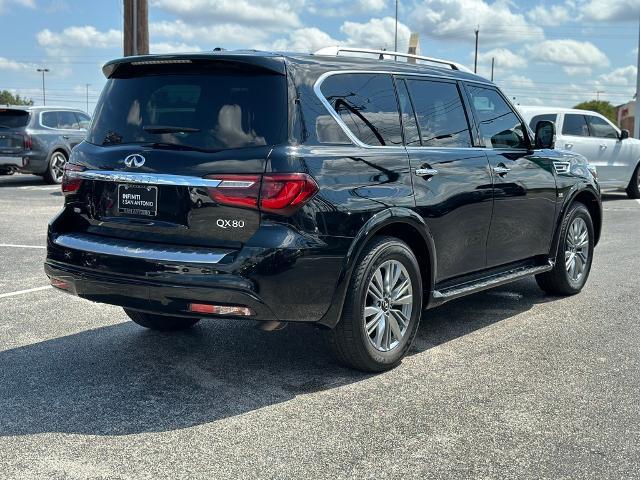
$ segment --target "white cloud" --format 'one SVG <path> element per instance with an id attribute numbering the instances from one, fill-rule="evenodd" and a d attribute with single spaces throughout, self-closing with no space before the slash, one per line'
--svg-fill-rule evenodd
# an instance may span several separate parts
<path id="1" fill-rule="evenodd" d="M 194 45 L 190 45 L 183 43 L 179 43 L 162 42 L 158 43 L 151 43 L 149 47 L 149 54 L 165 54 L 185 52 L 197 52 L 201 51 L 201 47 Z"/>
<path id="2" fill-rule="evenodd" d="M 564 66 L 563 69 L 567 75 L 572 76 L 590 76 L 592 73 L 592 68 L 590 67 L 572 66 Z"/>
<path id="3" fill-rule="evenodd" d="M 506 85 L 513 88 L 536 88 L 534 81 L 527 77 L 520 75 L 510 75 L 502 82 Z"/>
<path id="4" fill-rule="evenodd" d="M 508 0 L 498 0 L 490 4 L 483 0 L 425 0 L 416 4 L 409 16 L 411 20 L 411 27 L 424 35 L 439 38 L 472 41 L 475 37 L 474 31 L 478 25 L 480 29 L 480 40 L 482 45 L 491 45 L 540 40 L 544 38 L 544 32 L 540 27 L 528 23 L 524 15 L 518 13 L 514 13 L 511 9 L 512 2 Z"/>
<path id="5" fill-rule="evenodd" d="M 345 44 L 356 47 L 371 48 L 382 48 L 393 49 L 394 45 L 395 25 L 395 20 L 392 16 L 382 18 L 373 18 L 365 23 L 349 22 L 351 21 L 344 22 L 340 30 L 347 38 Z M 409 41 L 411 30 L 405 25 L 399 22 L 398 25 L 398 49 L 402 51 L 406 51 Z"/>
<path id="6" fill-rule="evenodd" d="M 318 0 L 307 5 L 307 11 L 315 15 L 330 17 L 345 17 L 350 15 L 365 14 L 375 14 L 383 11 L 388 8 L 389 0 Z"/>
<path id="7" fill-rule="evenodd" d="M 114 29 L 106 31 L 99 31 L 93 26 L 87 25 L 85 26 L 74 26 L 65 28 L 62 32 L 58 33 L 53 32 L 49 29 L 45 29 L 39 32 L 36 37 L 39 45 L 47 49 L 48 53 L 53 56 L 58 55 L 64 55 L 69 49 L 92 48 L 110 48 L 122 45 L 122 32 Z"/>
<path id="8" fill-rule="evenodd" d="M 275 30 L 283 28 L 295 28 L 301 26 L 301 22 L 296 11 L 303 6 L 303 0 L 151 0 L 151 6 L 164 10 L 189 23 L 204 25 L 208 26 L 229 23 L 244 25 L 250 25 L 256 28 Z"/>
<path id="9" fill-rule="evenodd" d="M 235 24 L 222 24 L 210 26 L 199 26 L 191 25 L 181 20 L 170 21 L 154 22 L 149 25 L 150 38 L 153 40 L 158 37 L 166 39 L 176 40 L 177 39 L 188 42 L 200 42 L 208 44 L 211 48 L 217 47 L 232 48 L 240 46 L 244 48 L 253 47 L 258 43 L 265 41 L 270 34 L 258 28 L 252 28 Z"/>
<path id="10" fill-rule="evenodd" d="M 621 86 L 623 87 L 627 86 L 635 88 L 637 75 L 637 67 L 633 65 L 629 65 L 629 66 L 618 68 L 609 73 L 603 74 L 598 77 L 601 84 L 611 86 Z"/>
<path id="11" fill-rule="evenodd" d="M 0 0 L 0 13 L 4 13 L 10 10 L 10 7 L 15 6 L 20 6 L 34 9 L 36 6 L 34 0 Z"/>
<path id="12" fill-rule="evenodd" d="M 36 68 L 33 64 L 24 63 L 15 61 L 4 57 L 0 57 L 0 70 L 5 70 L 17 72 L 29 70 L 32 70 Z"/>
<path id="13" fill-rule="evenodd" d="M 313 52 L 321 48 L 341 43 L 334 39 L 328 34 L 317 28 L 312 27 L 310 28 L 304 28 L 292 31 L 286 39 L 279 39 L 274 42 L 271 48 L 282 51 L 284 50 L 308 53 Z"/>
<path id="14" fill-rule="evenodd" d="M 568 39 L 561 39 L 559 40 L 548 40 L 532 45 L 526 47 L 529 57 L 539 62 L 544 63 L 555 64 L 564 67 L 566 72 L 570 74 L 576 72 L 575 68 L 597 68 L 606 67 L 610 64 L 607 57 L 603 52 L 590 42 L 584 42 Z"/>
<path id="15" fill-rule="evenodd" d="M 495 67 L 501 69 L 513 69 L 527 67 L 527 60 L 524 55 L 515 53 L 508 49 L 504 48 L 496 48 L 491 50 L 479 53 L 478 58 L 479 64 L 491 65 L 492 58 L 495 58 Z"/>
<path id="16" fill-rule="evenodd" d="M 581 5 L 581 10 L 583 19 L 593 21 L 626 21 L 637 22 L 640 11 L 640 2 L 637 0 L 590 0 Z"/>
<path id="17" fill-rule="evenodd" d="M 527 13 L 527 18 L 532 22 L 538 25 L 549 26 L 557 26 L 562 24 L 571 19 L 571 12 L 565 5 L 553 5 L 548 8 L 543 5 L 538 5 Z"/>

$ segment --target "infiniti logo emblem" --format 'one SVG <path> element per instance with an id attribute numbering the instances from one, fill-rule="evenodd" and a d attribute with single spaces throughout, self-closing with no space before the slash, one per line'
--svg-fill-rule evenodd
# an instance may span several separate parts
<path id="1" fill-rule="evenodd" d="M 139 154 L 133 154 L 128 156 L 127 156 L 124 161 L 125 166 L 130 168 L 133 167 L 138 168 L 144 165 L 145 163 L 145 157 Z"/>

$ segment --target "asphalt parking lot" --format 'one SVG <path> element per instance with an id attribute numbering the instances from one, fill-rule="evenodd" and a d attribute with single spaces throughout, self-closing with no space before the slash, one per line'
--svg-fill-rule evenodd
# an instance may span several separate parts
<path id="1" fill-rule="evenodd" d="M 146 331 L 129 321 L 119 308 L 91 303 L 50 289 L 42 268 L 47 221 L 60 209 L 63 199 L 56 187 L 45 186 L 37 176 L 0 177 L 0 473 L 1 478 L 93 479 L 274 478 L 488 478 L 610 479 L 640 478 L 640 279 L 636 274 L 640 269 L 640 203 L 620 194 L 606 195 L 604 231 L 584 293 L 570 298 L 547 298 L 531 280 L 475 295 L 428 312 L 423 319 L 414 351 L 396 370 L 372 377 L 335 366 L 315 328 L 294 325 L 277 332 L 265 333 L 244 322 L 208 321 L 185 333 L 165 334 Z"/>

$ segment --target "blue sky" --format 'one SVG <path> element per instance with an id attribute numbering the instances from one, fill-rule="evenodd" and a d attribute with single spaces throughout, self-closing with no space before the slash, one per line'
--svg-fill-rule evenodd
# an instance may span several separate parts
<path id="1" fill-rule="evenodd" d="M 616 104 L 628 102 L 635 92 L 640 0 L 548 0 L 537 2 L 518 0 L 400 0 L 399 46 L 406 50 L 410 31 L 420 32 L 420 53 L 454 60 L 473 67 L 474 29 L 480 28 L 480 52 L 479 73 L 489 77 L 492 56 L 496 58 L 496 81 L 517 103 L 568 106 L 599 96 Z M 150 0 L 150 40 L 152 53 L 205 50 L 219 46 L 227 48 L 254 48 L 307 51 L 334 44 L 392 49 L 394 0 Z M 122 0 L 0 0 L 0 87 L 31 97 L 38 104 L 42 103 L 41 78 L 35 68 L 46 66 L 51 70 L 47 77 L 47 103 L 85 108 L 86 84 L 90 84 L 89 97 L 91 111 L 104 82 L 100 67 L 105 61 L 122 55 Z"/>

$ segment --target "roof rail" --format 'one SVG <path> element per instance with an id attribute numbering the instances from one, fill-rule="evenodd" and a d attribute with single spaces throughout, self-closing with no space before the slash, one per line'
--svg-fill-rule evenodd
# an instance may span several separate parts
<path id="1" fill-rule="evenodd" d="M 314 55 L 338 56 L 342 52 L 354 53 L 373 54 L 379 55 L 379 59 L 384 60 L 386 56 L 392 59 L 399 57 L 425 61 L 438 64 L 447 65 L 452 69 L 466 72 L 473 73 L 470 69 L 461 64 L 446 60 L 431 57 L 392 51 L 358 48 L 335 46 L 329 46 L 321 49 L 315 52 Z"/>

